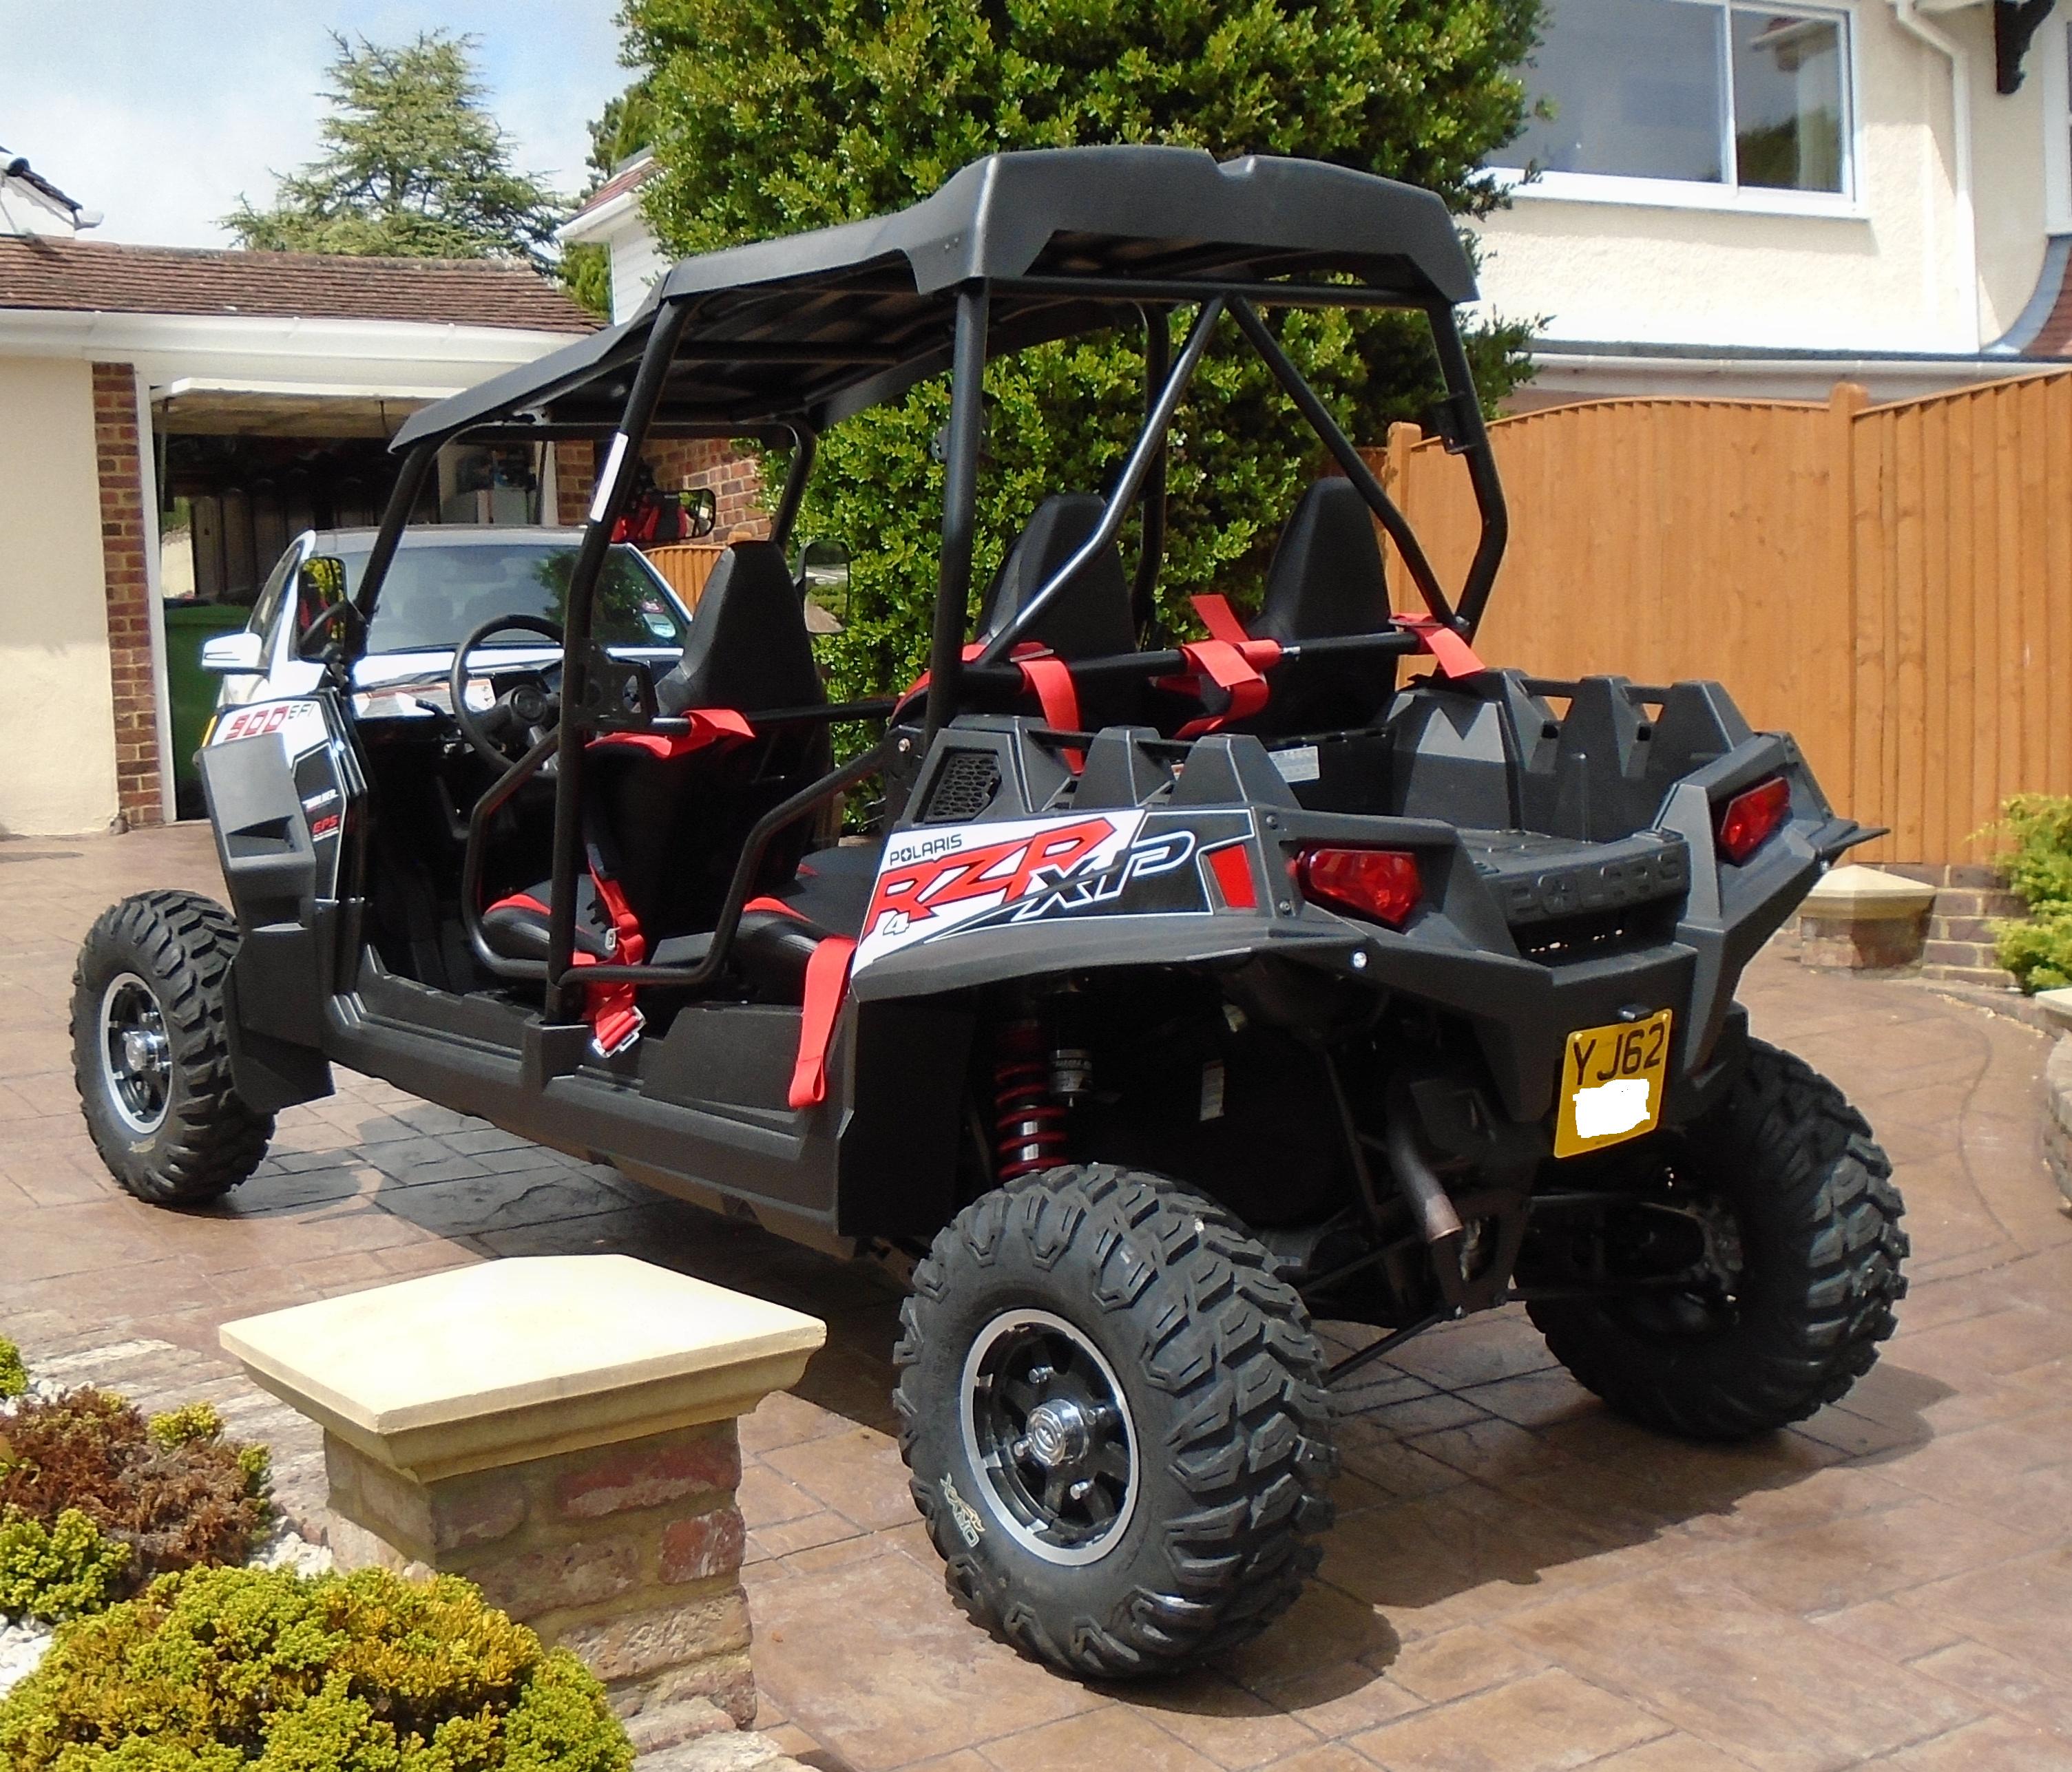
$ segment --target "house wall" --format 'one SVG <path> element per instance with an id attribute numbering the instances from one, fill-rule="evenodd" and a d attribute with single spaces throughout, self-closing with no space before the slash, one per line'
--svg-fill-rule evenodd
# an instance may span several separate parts
<path id="1" fill-rule="evenodd" d="M 2062 35 L 2039 37 L 2022 91 L 2008 98 L 1995 94 L 1990 6 L 1934 14 L 1928 22 L 1963 50 L 1971 92 L 1977 226 L 1976 293 L 1959 285 L 1963 266 L 1951 63 L 1901 27 L 1889 0 L 1862 0 L 1849 8 L 1855 49 L 1858 206 L 1853 214 L 1792 215 L 1579 200 L 1519 190 L 1511 207 L 1481 225 L 1483 295 L 1493 310 L 1511 318 L 1544 317 L 1544 335 L 1564 340 L 1971 354 L 2004 332 L 2033 290 L 2045 248 L 2045 56 L 2063 51 Z"/>
<path id="2" fill-rule="evenodd" d="M 92 367 L 86 362 L 0 357 L 0 833 L 35 835 L 81 832 L 107 827 L 117 812 L 116 713 L 111 679 Z"/>

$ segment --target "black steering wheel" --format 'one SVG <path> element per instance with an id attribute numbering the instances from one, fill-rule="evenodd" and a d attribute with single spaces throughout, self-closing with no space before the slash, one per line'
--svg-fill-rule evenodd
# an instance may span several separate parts
<path id="1" fill-rule="evenodd" d="M 466 696 L 470 656 L 490 635 L 509 630 L 536 634 L 561 646 L 564 633 L 557 624 L 539 616 L 516 614 L 495 616 L 472 629 L 456 648 L 447 680 L 454 720 L 471 748 L 501 771 L 557 725 L 560 711 L 558 689 L 549 681 L 549 672 L 558 676 L 559 665 L 509 672 L 492 706 L 478 713 L 468 705 Z"/>

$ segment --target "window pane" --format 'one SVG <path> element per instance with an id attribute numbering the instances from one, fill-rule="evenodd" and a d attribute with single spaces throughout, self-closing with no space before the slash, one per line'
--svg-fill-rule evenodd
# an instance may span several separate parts
<path id="1" fill-rule="evenodd" d="M 1844 190 L 1841 24 L 1835 19 L 1737 9 L 1732 18 L 1736 147 L 1739 182 L 1745 186 L 1840 193 Z"/>
<path id="2" fill-rule="evenodd" d="M 1519 139 L 1492 157 L 1493 164 L 1519 167 L 1533 159 L 1547 170 L 1720 183 L 1724 80 L 1720 8 L 1673 0 L 1552 0 L 1534 65 L 1523 69 L 1529 100 L 1549 100 L 1556 113 L 1550 121 L 1533 121 Z"/>
<path id="3" fill-rule="evenodd" d="M 560 622 L 577 551 L 570 546 L 520 542 L 441 546 L 434 538 L 397 552 L 368 626 L 366 649 L 373 653 L 450 650 L 478 624 L 496 615 L 526 614 Z M 681 647 L 684 630 L 654 576 L 629 546 L 610 548 L 597 587 L 593 615 L 594 638 L 610 647 Z M 539 646 L 547 642 L 532 634 L 506 633 L 490 637 L 486 646 Z M 348 585 L 356 593 L 367 553 L 346 553 Z"/>

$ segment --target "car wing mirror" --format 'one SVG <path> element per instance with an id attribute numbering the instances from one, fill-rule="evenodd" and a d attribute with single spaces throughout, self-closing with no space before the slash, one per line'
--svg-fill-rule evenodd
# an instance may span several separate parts
<path id="1" fill-rule="evenodd" d="M 800 551 L 794 577 L 804 604 L 808 631 L 816 635 L 840 632 L 846 623 L 851 578 L 850 555 L 847 547 L 837 540 L 816 540 L 807 543 Z"/>
<path id="2" fill-rule="evenodd" d="M 312 555 L 302 561 L 298 570 L 295 606 L 296 650 L 299 656 L 313 659 L 327 657 L 346 641 L 356 624 L 349 597 L 346 563 L 338 556 Z"/>
<path id="3" fill-rule="evenodd" d="M 215 634 L 204 640 L 199 659 L 203 671 L 220 675 L 257 675 L 264 671 L 264 636 L 247 629 Z"/>
<path id="4" fill-rule="evenodd" d="M 716 495 L 710 487 L 694 487 L 678 494 L 684 513 L 686 536 L 693 539 L 702 539 L 712 535 L 716 525 L 717 511 Z"/>

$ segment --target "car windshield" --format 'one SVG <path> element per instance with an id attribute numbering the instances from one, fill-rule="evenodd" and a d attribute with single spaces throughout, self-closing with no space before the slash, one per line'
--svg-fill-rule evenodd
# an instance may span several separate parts
<path id="1" fill-rule="evenodd" d="M 371 654 L 452 650 L 477 626 L 496 616 L 532 616 L 561 624 L 576 552 L 572 545 L 510 543 L 401 548 L 393 557 L 368 629 L 367 649 Z M 609 550 L 598 586 L 594 619 L 594 638 L 606 646 L 681 649 L 684 633 L 681 615 L 635 548 L 619 544 Z M 538 635 L 518 631 L 490 636 L 484 646 L 538 647 L 547 643 Z M 349 588 L 356 591 L 368 554 L 364 550 L 343 553 Z"/>

